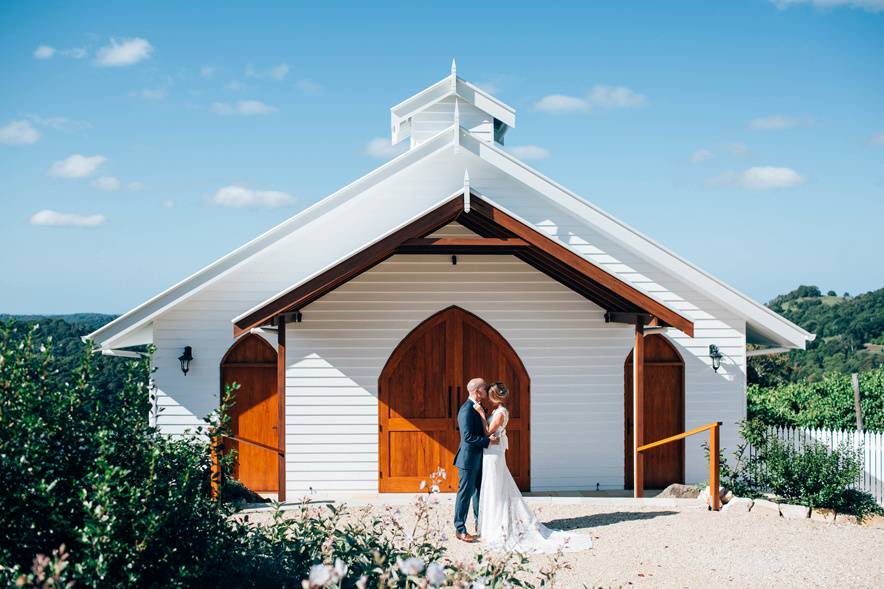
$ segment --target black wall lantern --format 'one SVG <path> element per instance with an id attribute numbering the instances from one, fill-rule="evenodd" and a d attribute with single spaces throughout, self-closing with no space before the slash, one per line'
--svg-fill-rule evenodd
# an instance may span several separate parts
<path id="1" fill-rule="evenodd" d="M 185 377 L 189 370 L 191 361 L 193 360 L 192 350 L 192 346 L 185 346 L 183 354 L 178 358 L 183 373 Z"/>
<path id="2" fill-rule="evenodd" d="M 716 374 L 721 366 L 721 360 L 723 356 L 716 345 L 710 343 L 709 348 L 709 356 L 712 362 L 712 367 Z"/>

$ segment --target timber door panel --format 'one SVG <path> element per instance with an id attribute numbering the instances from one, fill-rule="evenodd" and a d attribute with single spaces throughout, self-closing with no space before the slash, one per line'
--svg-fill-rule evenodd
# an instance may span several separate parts
<path id="1" fill-rule="evenodd" d="M 249 335 L 235 344 L 222 361 L 221 372 L 222 393 L 227 384 L 237 383 L 241 386 L 235 393 L 234 405 L 229 412 L 233 436 L 262 446 L 225 440 L 225 448 L 237 450 L 233 476 L 254 492 L 277 492 L 279 484 L 278 456 L 275 450 L 279 446 L 278 433 L 279 410 L 277 384 L 276 351 L 259 335 Z"/>
<path id="2" fill-rule="evenodd" d="M 507 387 L 510 393 L 510 399 L 506 405 L 511 415 L 507 430 L 510 446 L 506 453 L 507 464 L 519 488 L 524 491 L 530 490 L 528 429 L 529 397 L 528 385 L 529 381 L 527 373 L 521 361 L 509 344 L 500 334 L 486 323 L 474 315 L 461 311 L 462 316 L 463 346 L 462 353 L 463 375 L 465 382 L 474 377 L 483 377 L 489 386 L 496 381 L 502 381 Z"/>
<path id="3" fill-rule="evenodd" d="M 429 481 L 429 475 L 441 467 L 446 470 L 448 477 L 440 486 L 441 491 L 456 491 L 458 480 L 453 462 L 460 440 L 456 417 L 459 408 L 466 399 L 465 384 L 471 377 L 481 376 L 490 382 L 502 379 L 510 389 L 513 399 L 509 405 L 512 417 L 508 428 L 510 443 L 507 459 L 517 483 L 526 491 L 529 483 L 527 421 L 529 397 L 527 372 L 511 347 L 494 329 L 477 317 L 457 307 L 451 307 L 427 319 L 403 339 L 391 355 L 379 378 L 379 491 L 384 492 L 418 492 L 421 481 Z"/>
<path id="4" fill-rule="evenodd" d="M 644 384 L 644 443 L 650 443 L 684 431 L 684 363 L 678 352 L 664 336 L 656 334 L 645 337 Z M 644 487 L 652 489 L 663 489 L 671 483 L 684 483 L 684 440 L 654 448 L 644 453 Z M 624 447 L 625 453 L 625 488 L 633 488 L 633 354 L 629 353 L 624 367 L 625 435 Z"/>

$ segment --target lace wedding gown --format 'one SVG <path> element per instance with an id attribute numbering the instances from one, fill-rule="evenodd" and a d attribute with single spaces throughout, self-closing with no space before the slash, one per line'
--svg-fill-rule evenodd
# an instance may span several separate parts
<path id="1" fill-rule="evenodd" d="M 496 408 L 488 418 L 490 424 L 498 412 L 503 412 L 503 423 L 496 431 L 500 434 L 500 443 L 484 449 L 479 507 L 479 529 L 482 543 L 497 551 L 511 551 L 525 553 L 553 553 L 561 549 L 567 552 L 585 550 L 592 547 L 591 538 L 587 535 L 550 529 L 539 522 L 523 498 L 506 464 L 505 455 L 508 444 L 506 429 L 509 419 L 508 410 L 501 405 Z"/>

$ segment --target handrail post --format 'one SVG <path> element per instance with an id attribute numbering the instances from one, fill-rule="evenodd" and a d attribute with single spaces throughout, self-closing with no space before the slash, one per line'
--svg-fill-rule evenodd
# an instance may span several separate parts
<path id="1" fill-rule="evenodd" d="M 637 318 L 635 325 L 635 339 L 633 353 L 633 476 L 634 498 L 642 498 L 644 483 L 643 455 L 638 448 L 644 444 L 644 326 L 641 318 Z"/>
<path id="2" fill-rule="evenodd" d="M 221 436 L 217 435 L 217 432 L 213 429 L 210 436 L 210 453 L 211 457 L 210 476 L 210 491 L 212 499 L 217 501 L 220 497 L 221 475 L 221 471 L 218 445 L 219 446 L 221 442 Z"/>
<path id="3" fill-rule="evenodd" d="M 721 508 L 720 495 L 720 455 L 719 457 L 720 440 L 719 423 L 714 423 L 710 429 L 710 440 L 709 444 L 710 458 L 710 473 L 709 477 L 710 493 L 710 507 L 713 511 L 717 511 Z"/>

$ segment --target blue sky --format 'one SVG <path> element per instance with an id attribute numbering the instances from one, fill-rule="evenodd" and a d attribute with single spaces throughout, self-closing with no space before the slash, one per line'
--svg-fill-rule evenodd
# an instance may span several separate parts
<path id="1" fill-rule="evenodd" d="M 482 85 L 517 109 L 517 127 L 507 134 L 507 146 L 549 176 L 741 290 L 763 302 L 802 283 L 854 294 L 883 286 L 882 223 L 884 216 L 884 0 L 750 1 L 737 2 L 483 3 L 327 3 L 3 2 L 0 13 L 0 211 L 0 313 L 123 312 L 382 163 L 389 155 L 374 139 L 388 137 L 389 107 L 445 76 L 454 57 L 461 77 Z"/>

